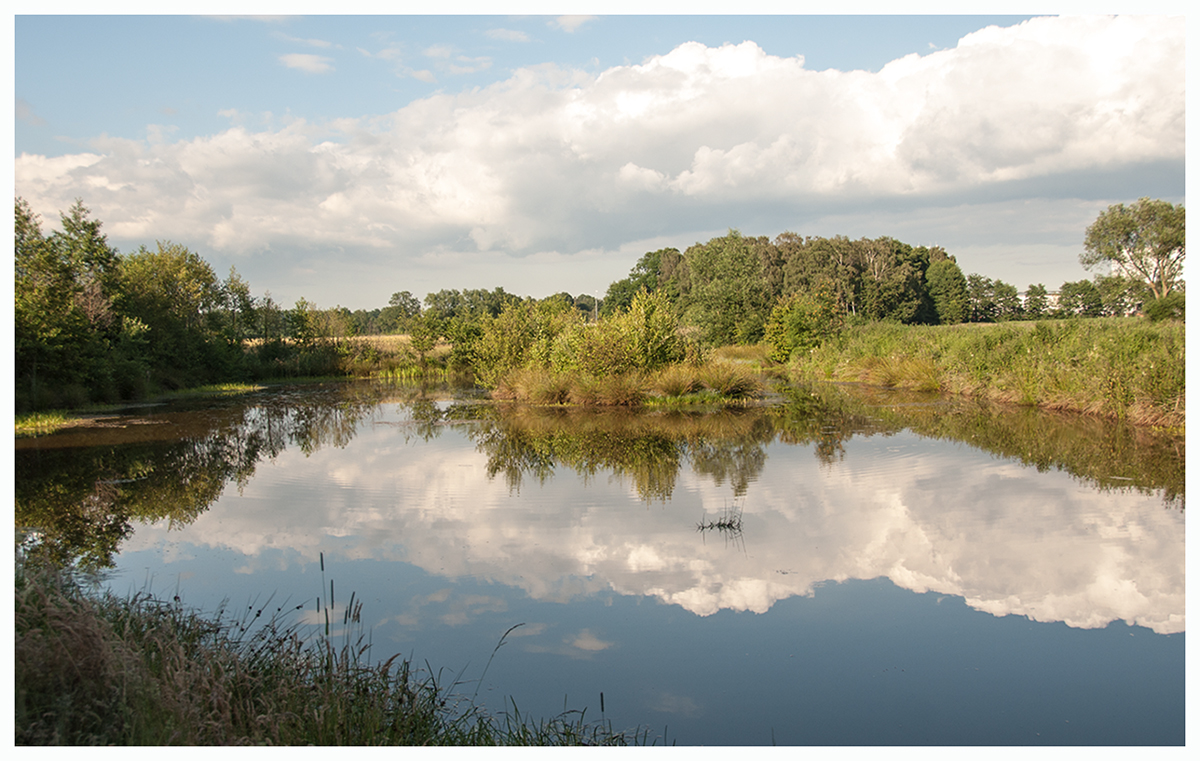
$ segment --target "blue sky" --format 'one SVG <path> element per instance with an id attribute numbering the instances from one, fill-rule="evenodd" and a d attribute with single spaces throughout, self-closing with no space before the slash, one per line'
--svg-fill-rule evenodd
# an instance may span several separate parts
<path id="1" fill-rule="evenodd" d="M 1077 261 L 1085 228 L 1106 205 L 1149 196 L 1184 201 L 1184 23 L 1164 17 L 894 16 L 461 16 L 16 16 L 14 185 L 51 227 L 75 198 L 82 198 L 122 252 L 167 239 L 199 252 L 223 276 L 235 265 L 255 290 L 288 305 L 302 296 L 322 306 L 378 307 L 395 291 L 502 287 L 519 295 L 602 293 L 649 249 L 688 246 L 735 228 L 748 235 L 892 236 L 914 245 L 943 245 L 969 271 L 1024 286 L 1089 277 Z"/>

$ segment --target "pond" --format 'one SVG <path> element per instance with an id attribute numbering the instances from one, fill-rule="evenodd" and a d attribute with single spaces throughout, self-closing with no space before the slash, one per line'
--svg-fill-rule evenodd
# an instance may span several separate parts
<path id="1" fill-rule="evenodd" d="M 823 386 L 790 389 L 760 405 L 726 410 L 600 411 L 492 403 L 455 390 L 360 382 L 272 389 L 239 397 L 132 408 L 84 427 L 16 442 L 16 521 L 28 544 L 61 559 L 107 568 L 106 584 L 120 594 L 145 591 L 207 611 L 302 605 L 297 623 L 317 627 L 316 598 L 332 596 L 337 613 L 354 594 L 378 661 L 400 652 L 491 712 L 548 718 L 571 708 L 620 730 L 642 727 L 656 744 L 705 745 L 1156 745 L 1184 743 L 1185 543 L 1183 443 L 1116 423 L 935 397 Z"/>

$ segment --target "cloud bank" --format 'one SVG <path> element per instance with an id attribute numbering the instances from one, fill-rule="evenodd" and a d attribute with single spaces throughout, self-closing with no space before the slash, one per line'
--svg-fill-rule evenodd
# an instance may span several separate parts
<path id="1" fill-rule="evenodd" d="M 285 269 L 306 257 L 415 266 L 446 255 L 457 261 L 618 250 L 636 241 L 751 224 L 760 233 L 854 234 L 848 229 L 799 229 L 814 220 L 881 214 L 901 219 L 937 207 L 951 229 L 939 240 L 907 239 L 901 230 L 878 231 L 918 244 L 1062 243 L 1082 238 L 1082 230 L 1111 199 L 1097 196 L 1106 188 L 1129 188 L 1139 176 L 1173 166 L 1181 179 L 1184 154 L 1184 25 L 1168 17 L 1036 18 L 1011 28 L 990 27 L 964 37 L 955 49 L 898 58 L 876 73 L 806 70 L 803 59 L 771 56 L 751 41 L 711 48 L 693 41 L 642 62 L 593 74 L 549 64 L 521 69 L 490 87 L 420 99 L 390 113 L 316 123 L 272 118 L 254 129 L 238 124 L 218 134 L 176 142 L 96 137 L 89 152 L 57 158 L 23 155 L 15 160 L 16 191 L 49 220 L 82 197 L 115 242 L 172 239 L 209 255 L 244 256 L 271 252 L 274 268 Z M 329 59 L 307 53 L 282 56 L 283 63 L 310 73 L 330 72 Z M 989 218 L 983 230 L 954 231 L 976 206 Z M 1005 238 L 1014 225 L 996 219 L 1017 212 L 1032 240 Z M 446 53 L 443 66 L 478 67 L 487 63 Z M 563 28 L 576 29 L 582 21 L 559 21 Z M 1059 230 L 1066 212 L 1070 230 Z"/>

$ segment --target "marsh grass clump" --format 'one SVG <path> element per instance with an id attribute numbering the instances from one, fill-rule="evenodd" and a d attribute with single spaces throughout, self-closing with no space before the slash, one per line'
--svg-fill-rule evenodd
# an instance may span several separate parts
<path id="1" fill-rule="evenodd" d="M 653 389 L 664 396 L 677 397 L 695 393 L 703 389 L 704 385 L 696 368 L 687 364 L 677 364 L 663 369 L 653 376 L 652 383 Z"/>
<path id="2" fill-rule="evenodd" d="M 619 733 L 603 722 L 585 722 L 582 712 L 568 712 L 547 721 L 530 722 L 516 715 L 491 716 L 433 675 L 420 673 L 397 655 L 378 663 L 369 657 L 369 644 L 361 634 L 361 604 L 352 597 L 344 607 L 334 608 L 332 581 L 328 600 L 317 601 L 315 638 L 302 636 L 307 627 L 286 621 L 304 605 L 254 604 L 235 619 L 222 612 L 207 618 L 184 608 L 178 598 L 169 603 L 141 593 L 124 599 L 96 590 L 78 576 L 18 557 L 15 576 L 15 741 L 17 745 L 396 745 L 630 744 L 649 741 L 645 732 Z"/>
<path id="3" fill-rule="evenodd" d="M 745 399 L 754 398 L 761 395 L 764 389 L 764 384 L 757 374 L 745 366 L 728 362 L 713 361 L 699 369 L 699 376 L 704 386 L 720 396 L 733 399 Z"/>
<path id="4" fill-rule="evenodd" d="M 568 401 L 572 404 L 590 406 L 612 406 L 633 407 L 640 406 L 645 400 L 647 396 L 645 376 L 641 373 L 633 372 L 618 375 L 596 376 L 582 373 L 573 377 Z"/>

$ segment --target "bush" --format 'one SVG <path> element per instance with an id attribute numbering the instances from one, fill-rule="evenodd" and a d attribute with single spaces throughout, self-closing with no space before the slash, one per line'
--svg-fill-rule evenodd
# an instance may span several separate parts
<path id="1" fill-rule="evenodd" d="M 652 371 L 686 358 L 686 348 L 668 302 L 662 294 L 651 294 L 644 290 L 635 295 L 629 309 L 606 318 L 598 323 L 574 325 L 557 339 L 552 347 L 550 364 L 558 371 L 579 371 L 598 377 L 627 373 L 634 370 Z"/>
<path id="2" fill-rule="evenodd" d="M 770 348 L 769 358 L 777 362 L 786 363 L 796 352 L 807 351 L 816 348 L 828 339 L 840 333 L 844 324 L 844 313 L 838 305 L 835 296 L 828 287 L 822 286 L 813 293 L 798 293 L 780 299 L 772 311 L 766 327 L 764 340 Z"/>
<path id="3" fill-rule="evenodd" d="M 1165 296 L 1157 299 L 1152 299 L 1146 302 L 1143 309 L 1144 313 L 1151 321 L 1157 322 L 1169 319 L 1184 321 L 1185 317 L 1185 307 L 1186 303 L 1185 294 L 1180 291 L 1172 291 Z"/>

